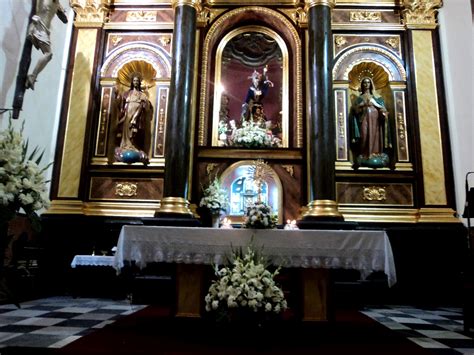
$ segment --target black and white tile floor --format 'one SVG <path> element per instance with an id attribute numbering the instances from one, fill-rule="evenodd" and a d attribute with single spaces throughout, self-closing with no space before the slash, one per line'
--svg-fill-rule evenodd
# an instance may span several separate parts
<path id="1" fill-rule="evenodd" d="M 117 301 L 105 299 L 96 299 L 61 297 L 53 297 L 22 303 L 20 309 L 10 304 L 0 305 L 0 354 L 3 347 L 60 348 L 75 340 L 109 324 L 122 317 L 143 309 L 146 305 L 131 305 L 127 300 Z M 418 308 L 407 306 L 374 306 L 365 308 L 362 312 L 392 330 L 401 334 L 420 346 L 429 349 L 435 354 L 469 354 L 474 355 L 474 333 L 463 333 L 462 309 L 458 308 Z"/>
<path id="2" fill-rule="evenodd" d="M 133 313 L 145 307 L 141 305 L 131 305 L 127 300 L 115 301 L 104 299 L 85 299 L 66 297 L 53 297 L 22 303 L 20 309 L 11 304 L 0 305 L 0 355 L 2 348 L 9 347 L 60 348 L 83 336 L 112 323 L 119 318 Z"/>
<path id="3" fill-rule="evenodd" d="M 430 350 L 435 354 L 467 354 L 474 355 L 474 335 L 472 332 L 464 333 L 462 309 L 460 308 L 443 307 L 433 308 L 418 308 L 407 306 L 394 306 L 367 307 L 362 312 L 388 328 L 400 334 L 422 347 Z"/>

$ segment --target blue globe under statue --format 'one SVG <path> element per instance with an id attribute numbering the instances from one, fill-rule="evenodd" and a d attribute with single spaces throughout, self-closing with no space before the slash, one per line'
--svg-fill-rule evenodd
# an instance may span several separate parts
<path id="1" fill-rule="evenodd" d="M 141 161 L 141 156 L 139 152 L 138 151 L 130 150 L 124 150 L 126 151 L 122 151 L 121 156 L 123 162 L 129 164 L 130 164 Z"/>
<path id="2" fill-rule="evenodd" d="M 369 158 L 365 158 L 362 156 L 357 157 L 357 165 L 376 169 L 377 168 L 381 168 L 389 166 L 390 160 L 386 153 L 382 153 L 380 154 L 372 154 Z"/>

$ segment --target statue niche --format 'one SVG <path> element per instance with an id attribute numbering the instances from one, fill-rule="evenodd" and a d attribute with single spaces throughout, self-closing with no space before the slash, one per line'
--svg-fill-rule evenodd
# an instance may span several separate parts
<path id="1" fill-rule="evenodd" d="M 226 35 L 221 41 L 217 49 L 214 92 L 213 133 L 212 146 L 220 146 L 258 148 L 283 147 L 288 146 L 287 128 L 288 124 L 288 90 L 287 86 L 288 66 L 288 54 L 283 40 L 274 32 L 268 28 L 257 26 L 246 26 L 235 30 Z"/>
<path id="2" fill-rule="evenodd" d="M 390 111 L 387 107 L 390 102 L 391 95 L 391 91 L 388 85 L 388 76 L 382 68 L 372 63 L 362 63 L 355 66 L 349 74 L 350 109 L 349 116 L 349 137 L 353 158 L 353 166 L 356 170 L 359 167 L 380 168 L 389 167 L 393 158 L 393 152 L 392 121 L 390 117 Z"/>
<path id="3" fill-rule="evenodd" d="M 150 64 L 142 61 L 134 61 L 126 64 L 119 70 L 117 80 L 112 95 L 111 126 L 109 140 L 109 162 L 121 162 L 129 164 L 137 162 L 141 162 L 146 165 L 149 163 L 149 159 L 151 144 L 153 113 L 153 100 L 152 96 L 157 96 L 151 92 L 154 87 L 154 79 L 157 73 Z"/>

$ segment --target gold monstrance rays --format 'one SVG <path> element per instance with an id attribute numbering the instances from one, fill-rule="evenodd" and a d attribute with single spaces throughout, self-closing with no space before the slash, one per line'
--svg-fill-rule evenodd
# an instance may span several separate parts
<path id="1" fill-rule="evenodd" d="M 261 202 L 262 185 L 264 181 L 268 182 L 268 180 L 273 178 L 273 173 L 271 168 L 262 159 L 258 159 L 248 168 L 249 178 L 255 184 L 257 191 L 257 202 Z"/>

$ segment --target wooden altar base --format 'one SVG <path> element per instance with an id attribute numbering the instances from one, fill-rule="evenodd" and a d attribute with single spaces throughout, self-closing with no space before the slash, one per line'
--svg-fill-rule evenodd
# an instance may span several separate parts
<path id="1" fill-rule="evenodd" d="M 177 264 L 176 281 L 177 292 L 176 293 L 176 317 L 189 318 L 198 318 L 202 316 L 203 312 L 203 301 L 208 288 L 204 288 L 204 275 L 205 265 Z M 302 321 L 315 321 L 322 322 L 330 320 L 329 303 L 329 269 L 299 269 L 302 304 Z"/>

